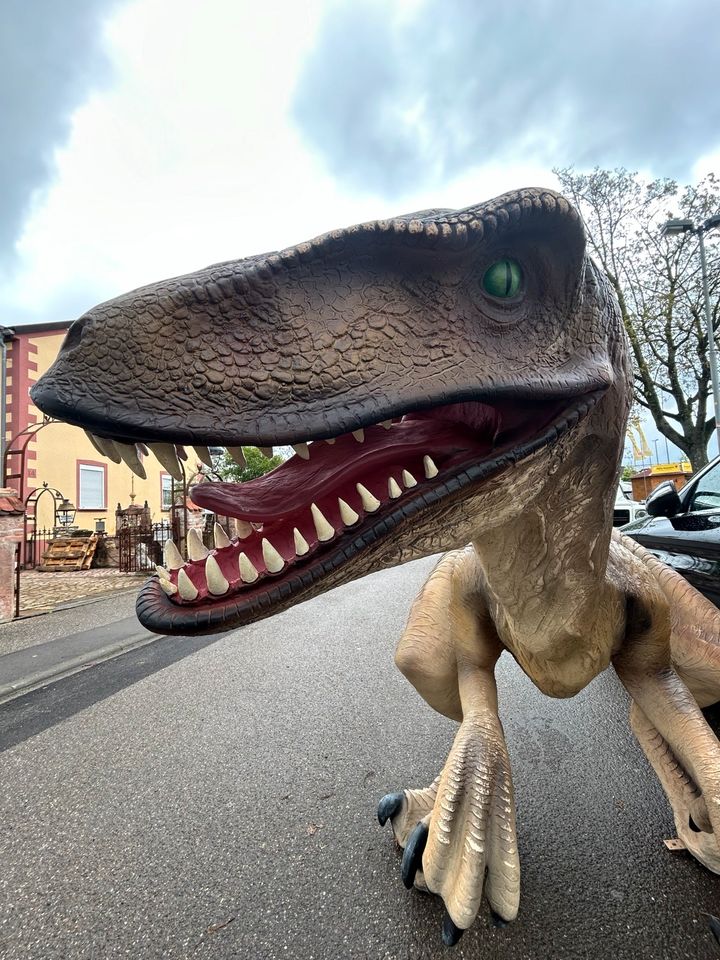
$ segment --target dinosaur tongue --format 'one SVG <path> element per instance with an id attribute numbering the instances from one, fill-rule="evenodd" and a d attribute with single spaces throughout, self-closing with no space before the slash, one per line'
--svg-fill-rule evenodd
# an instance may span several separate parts
<path id="1" fill-rule="evenodd" d="M 267 523 L 293 515 L 313 502 L 323 501 L 330 494 L 353 502 L 357 499 L 356 484 L 360 483 L 377 498 L 386 500 L 390 477 L 400 484 L 403 472 L 425 477 L 424 457 L 430 456 L 437 465 L 446 464 L 460 454 L 490 449 L 492 440 L 490 429 L 483 436 L 466 424 L 450 420 L 440 420 L 431 415 L 410 415 L 392 425 L 390 431 L 378 426 L 366 427 L 362 443 L 351 434 L 338 437 L 333 444 L 318 440 L 309 446 L 309 460 L 296 455 L 264 476 L 241 484 L 212 482 L 195 485 L 191 495 L 194 502 L 218 514 Z"/>

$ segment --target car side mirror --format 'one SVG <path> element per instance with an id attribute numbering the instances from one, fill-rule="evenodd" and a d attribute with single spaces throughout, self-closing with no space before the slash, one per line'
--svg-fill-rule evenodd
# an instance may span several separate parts
<path id="1" fill-rule="evenodd" d="M 645 508 L 649 515 L 657 517 L 673 517 L 680 511 L 682 505 L 673 481 L 669 480 L 658 485 L 654 491 L 650 494 L 645 503 Z"/>

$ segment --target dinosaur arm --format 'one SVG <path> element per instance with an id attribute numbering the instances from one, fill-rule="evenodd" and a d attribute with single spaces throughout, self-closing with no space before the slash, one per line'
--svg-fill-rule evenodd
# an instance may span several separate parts
<path id="1" fill-rule="evenodd" d="M 669 602 L 658 582 L 647 574 L 640 594 L 634 593 L 629 599 L 625 642 L 612 661 L 617 674 L 633 700 L 632 719 L 633 727 L 672 804 L 678 834 L 690 851 L 711 870 L 720 873 L 720 859 L 712 836 L 720 836 L 720 745 L 705 719 L 695 698 L 675 669 L 671 659 L 671 640 L 673 624 Z"/>
<path id="2" fill-rule="evenodd" d="M 432 708 L 452 719 L 461 720 L 467 710 L 489 709 L 497 714 L 497 694 L 494 676 L 495 664 L 503 649 L 481 594 L 482 577 L 479 558 L 471 546 L 445 554 L 435 568 L 412 606 L 406 627 L 396 650 L 396 665 Z"/>
<path id="3" fill-rule="evenodd" d="M 479 559 L 472 546 L 443 556 L 414 604 L 395 658 L 400 668 L 432 707 L 462 722 L 441 775 L 427 790 L 390 795 L 381 803 L 381 821 L 389 814 L 397 840 L 405 849 L 403 872 L 407 881 L 442 895 L 448 912 L 444 935 L 448 944 L 474 920 L 484 895 L 495 913 L 506 920 L 514 918 L 518 911 L 520 875 L 510 763 L 499 717 L 494 667 L 503 648 L 483 600 Z"/>

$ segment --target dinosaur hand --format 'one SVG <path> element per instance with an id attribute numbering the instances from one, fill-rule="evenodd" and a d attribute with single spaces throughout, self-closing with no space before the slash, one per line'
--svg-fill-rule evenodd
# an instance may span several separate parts
<path id="1" fill-rule="evenodd" d="M 494 914 L 506 922 L 515 919 L 518 910 L 520 874 L 510 765 L 501 724 L 496 715 L 490 712 L 469 714 L 462 722 L 439 782 L 421 860 L 424 886 L 442 897 L 448 912 L 443 936 L 447 942 L 471 925 L 477 915 L 484 893 Z M 406 851 L 413 845 L 410 837 Z"/>
<path id="2" fill-rule="evenodd" d="M 429 787 L 424 789 L 405 789 L 404 791 L 388 794 L 382 798 L 378 806 L 377 814 L 381 827 L 390 819 L 395 838 L 400 847 L 405 848 L 409 839 L 417 824 L 431 813 L 435 802 L 440 777 L 437 777 Z"/>

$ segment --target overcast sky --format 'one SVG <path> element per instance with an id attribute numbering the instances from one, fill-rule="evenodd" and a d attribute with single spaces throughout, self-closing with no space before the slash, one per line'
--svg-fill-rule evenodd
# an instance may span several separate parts
<path id="1" fill-rule="evenodd" d="M 591 4 L 561 0 L 305 0 L 298 2 L 211 0 L 3 0 L 0 63 L 0 322 L 6 325 L 73 318 L 95 303 L 141 284 L 226 259 L 283 247 L 338 225 L 429 206 L 465 206 L 517 186 L 554 184 L 553 165 L 618 165 L 687 180 L 720 165 L 720 102 L 716 79 L 720 32 L 718 0 L 598 0 Z"/>

